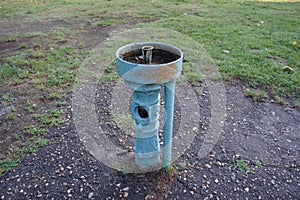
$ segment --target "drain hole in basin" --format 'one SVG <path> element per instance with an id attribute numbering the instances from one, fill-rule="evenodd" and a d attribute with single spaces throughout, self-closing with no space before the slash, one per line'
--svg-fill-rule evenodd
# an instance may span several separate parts
<path id="1" fill-rule="evenodd" d="M 136 109 L 138 109 L 138 114 L 141 118 L 145 119 L 143 118 L 148 118 L 148 113 L 146 109 L 140 106 Z"/>

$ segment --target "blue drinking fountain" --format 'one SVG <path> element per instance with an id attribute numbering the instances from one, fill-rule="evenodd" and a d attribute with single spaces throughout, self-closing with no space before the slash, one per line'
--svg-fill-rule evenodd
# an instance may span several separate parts
<path id="1" fill-rule="evenodd" d="M 164 91 L 164 115 L 163 141 L 162 166 L 166 168 L 170 168 L 171 158 L 172 136 L 176 77 L 177 78 L 180 76 L 182 68 L 183 53 L 176 47 L 167 44 L 154 42 L 142 42 L 129 44 L 118 49 L 116 53 L 116 58 L 117 72 L 124 80 L 126 85 L 132 89 L 133 93 L 131 99 L 131 113 L 134 120 L 135 136 L 134 144 L 135 160 L 136 165 L 142 170 L 146 170 L 159 165 L 160 161 L 159 124 L 160 96 L 160 92 L 163 87 Z"/>

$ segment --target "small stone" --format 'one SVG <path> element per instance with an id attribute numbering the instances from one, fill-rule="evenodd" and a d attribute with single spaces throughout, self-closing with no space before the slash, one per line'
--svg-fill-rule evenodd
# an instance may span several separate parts
<path id="1" fill-rule="evenodd" d="M 217 179 L 216 178 L 214 182 L 217 184 L 219 183 L 219 180 Z"/>
<path id="2" fill-rule="evenodd" d="M 249 187 L 245 188 L 245 192 L 249 192 L 249 188 L 247 188 Z"/>
<path id="3" fill-rule="evenodd" d="M 275 184 L 276 183 L 274 179 L 272 179 L 271 182 L 274 186 Z"/>
<path id="4" fill-rule="evenodd" d="M 206 167 L 210 169 L 211 167 L 211 165 L 207 164 L 205 164 L 205 168 Z"/>
<path id="5" fill-rule="evenodd" d="M 121 185 L 121 183 L 116 184 L 117 187 L 120 187 Z"/>
<path id="6" fill-rule="evenodd" d="M 191 194 L 194 195 L 194 191 L 190 191 Z"/>
<path id="7" fill-rule="evenodd" d="M 90 192 L 88 195 L 88 199 L 91 199 L 93 196 L 94 195 L 93 192 Z"/>
<path id="8" fill-rule="evenodd" d="M 231 178 L 232 181 L 235 181 L 236 180 L 236 176 L 235 173 L 232 173 Z"/>
<path id="9" fill-rule="evenodd" d="M 129 193 L 128 192 L 124 192 L 123 197 L 126 198 L 128 197 Z"/>
<path id="10" fill-rule="evenodd" d="M 128 192 L 129 191 L 129 187 L 126 187 L 122 189 L 124 192 Z"/>

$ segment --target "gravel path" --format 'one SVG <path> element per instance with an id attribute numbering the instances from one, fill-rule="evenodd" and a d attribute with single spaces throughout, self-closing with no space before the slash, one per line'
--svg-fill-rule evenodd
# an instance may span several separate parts
<path id="1" fill-rule="evenodd" d="M 66 112 L 66 122 L 57 128 L 51 130 L 47 136 L 50 140 L 50 144 L 40 149 L 37 153 L 26 156 L 13 171 L 5 174 L 0 178 L 0 199 L 148 199 L 298 199 L 300 195 L 300 129 L 299 125 L 300 115 L 298 111 L 280 106 L 271 102 L 255 103 L 245 97 L 241 87 L 238 84 L 227 86 L 227 116 L 224 130 L 219 141 L 209 155 L 201 159 L 196 156 L 203 140 L 209 118 L 209 92 L 204 89 L 199 98 L 199 102 L 201 110 L 199 132 L 192 144 L 191 148 L 175 162 L 177 173 L 170 178 L 162 171 L 143 174 L 124 174 L 108 167 L 98 161 L 85 150 L 74 128 L 71 111 L 71 101 L 67 99 L 67 106 L 63 108 Z M 242 166 L 246 167 L 244 172 Z"/>

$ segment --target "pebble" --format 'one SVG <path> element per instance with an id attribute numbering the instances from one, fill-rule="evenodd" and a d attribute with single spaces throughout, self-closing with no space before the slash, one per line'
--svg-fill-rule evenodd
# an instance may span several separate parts
<path id="1" fill-rule="evenodd" d="M 121 183 L 116 184 L 117 187 L 120 187 L 121 185 Z"/>
<path id="2" fill-rule="evenodd" d="M 249 192 L 249 188 L 247 188 L 249 187 L 245 188 L 245 192 Z"/>
<path id="3" fill-rule="evenodd" d="M 88 199 L 91 199 L 93 197 L 94 193 L 92 192 L 91 191 L 88 195 Z"/>
<path id="4" fill-rule="evenodd" d="M 124 192 L 128 192 L 129 191 L 129 187 L 126 187 L 122 189 Z"/>
<path id="5" fill-rule="evenodd" d="M 272 179 L 271 182 L 274 186 L 275 184 L 276 183 L 274 179 Z"/>
<path id="6" fill-rule="evenodd" d="M 126 198 L 128 197 L 129 193 L 128 192 L 124 192 L 124 193 L 123 197 Z"/>
<path id="7" fill-rule="evenodd" d="M 207 164 L 205 164 L 205 168 L 206 167 L 210 169 L 211 167 L 211 165 Z"/>

